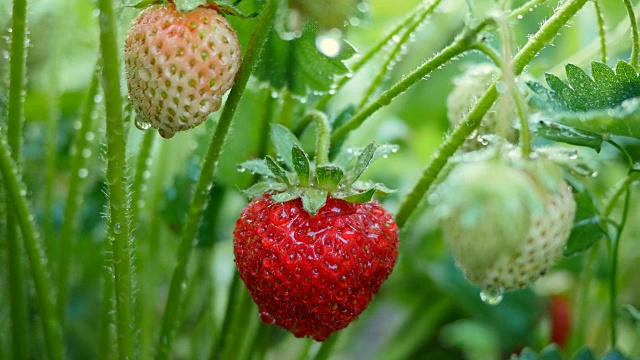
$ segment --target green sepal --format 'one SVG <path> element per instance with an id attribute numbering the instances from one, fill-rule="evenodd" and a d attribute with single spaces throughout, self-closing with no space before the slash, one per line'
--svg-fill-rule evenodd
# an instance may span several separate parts
<path id="1" fill-rule="evenodd" d="M 286 190 L 286 185 L 279 183 L 271 181 L 265 181 L 263 182 L 259 182 L 247 189 L 242 191 L 246 195 L 251 198 L 260 196 L 265 193 L 268 193 L 276 191 L 278 192 Z"/>
<path id="2" fill-rule="evenodd" d="M 363 204 L 369 202 L 372 198 L 376 191 L 377 190 L 372 188 L 367 191 L 358 193 L 344 197 L 342 199 L 348 202 L 353 203 Z"/>
<path id="3" fill-rule="evenodd" d="M 183 12 L 188 12 L 193 10 L 200 6 L 208 4 L 207 0 L 174 0 L 174 4 L 175 4 L 178 11 Z"/>
<path id="4" fill-rule="evenodd" d="M 248 19 L 256 17 L 259 14 L 256 12 L 249 14 L 244 13 L 235 6 L 238 2 L 231 3 L 218 1 L 208 0 L 208 2 L 214 4 L 219 10 L 219 12 L 225 15 L 229 15 L 241 18 L 242 19 Z"/>
<path id="5" fill-rule="evenodd" d="M 268 156 L 265 158 L 265 162 L 268 167 L 274 175 L 288 185 L 290 185 L 290 182 L 287 175 L 285 171 L 272 157 Z"/>
<path id="6" fill-rule="evenodd" d="M 271 178 L 275 177 L 274 173 L 270 169 L 265 160 L 266 159 L 253 159 L 242 163 L 237 166 L 240 168 L 249 171 L 254 174 L 258 174 L 267 177 L 271 177 Z"/>
<path id="7" fill-rule="evenodd" d="M 296 145 L 302 147 L 299 141 L 293 133 L 287 128 L 279 124 L 276 124 L 271 126 L 271 140 L 274 148 L 278 157 L 291 169 L 293 169 L 293 163 L 291 155 L 292 153 L 291 149 Z"/>
<path id="8" fill-rule="evenodd" d="M 390 189 L 385 185 L 381 183 L 374 183 L 369 181 L 365 182 L 361 181 L 357 181 L 351 186 L 355 189 L 361 191 L 368 191 L 372 189 L 375 190 L 375 195 L 385 196 L 397 192 L 397 190 Z"/>
<path id="9" fill-rule="evenodd" d="M 576 212 L 574 220 L 574 224 L 568 240 L 563 252 L 564 256 L 570 256 L 586 250 L 590 248 L 602 239 L 608 239 L 608 234 L 604 229 L 601 223 L 601 212 L 596 206 L 590 194 L 581 184 L 570 178 L 566 179 L 575 191 L 574 198 L 576 202 Z"/>
<path id="10" fill-rule="evenodd" d="M 330 189 L 337 188 L 344 175 L 343 171 L 338 167 L 331 165 L 324 165 L 316 168 L 316 176 L 318 183 L 319 187 Z"/>
<path id="11" fill-rule="evenodd" d="M 376 143 L 371 143 L 363 149 L 357 158 L 354 167 L 347 171 L 347 181 L 349 185 L 356 181 L 369 166 L 370 165 L 377 147 Z"/>
<path id="12" fill-rule="evenodd" d="M 285 191 L 271 196 L 272 201 L 277 202 L 277 203 L 284 202 L 296 199 L 301 197 L 302 195 L 302 190 L 298 188 L 297 188 L 286 191 Z"/>
<path id="13" fill-rule="evenodd" d="M 307 213 L 313 216 L 317 213 L 320 208 L 325 205 L 328 194 L 328 190 L 320 189 L 308 188 L 303 192 L 301 197 L 302 199 L 303 207 Z"/>
<path id="14" fill-rule="evenodd" d="M 130 7 L 134 8 L 139 9 L 145 8 L 153 4 L 158 2 L 158 0 L 126 0 L 122 3 L 124 7 Z"/>
<path id="15" fill-rule="evenodd" d="M 307 154 L 295 143 L 292 148 L 291 153 L 293 163 L 293 167 L 298 177 L 301 186 L 306 186 L 309 184 L 310 168 L 309 159 Z"/>

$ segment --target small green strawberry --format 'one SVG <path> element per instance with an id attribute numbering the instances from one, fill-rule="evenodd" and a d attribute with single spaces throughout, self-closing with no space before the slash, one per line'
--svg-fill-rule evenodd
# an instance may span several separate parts
<path id="1" fill-rule="evenodd" d="M 447 98 L 447 115 L 452 128 L 458 125 L 478 101 L 494 80 L 500 76 L 500 69 L 491 64 L 483 63 L 469 66 L 464 73 L 454 79 L 454 88 L 449 94 Z M 471 151 L 480 149 L 486 146 L 486 141 L 482 139 L 483 135 L 498 134 L 512 142 L 517 140 L 518 133 L 510 124 L 508 119 L 503 122 L 496 110 L 496 104 L 485 115 L 479 128 L 465 143 L 461 149 L 464 151 Z M 509 114 L 515 113 L 510 110 Z"/>
<path id="2" fill-rule="evenodd" d="M 154 5 L 143 10 L 134 20 L 127 33 L 124 50 L 126 75 L 131 101 L 138 118 L 136 124 L 144 128 L 152 127 L 158 129 L 162 137 L 169 138 L 177 132 L 195 127 L 207 119 L 210 114 L 220 108 L 223 95 L 232 87 L 241 61 L 240 48 L 235 31 L 214 5 L 199 7 L 192 11 L 184 13 L 178 11 L 173 3 L 166 5 Z"/>
<path id="3" fill-rule="evenodd" d="M 484 291 L 493 293 L 527 287 L 535 281 L 560 258 L 573 225 L 576 206 L 570 186 L 562 178 L 559 166 L 547 159 L 527 160 L 507 156 L 500 158 L 488 159 L 457 165 L 439 187 L 436 211 L 441 221 L 443 234 L 458 265 L 469 281 L 481 287 Z"/>

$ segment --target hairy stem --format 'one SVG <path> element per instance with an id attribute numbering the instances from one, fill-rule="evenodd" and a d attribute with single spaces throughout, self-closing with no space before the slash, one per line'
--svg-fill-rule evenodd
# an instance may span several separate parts
<path id="1" fill-rule="evenodd" d="M 509 15 L 510 18 L 516 18 L 518 19 L 522 17 L 536 7 L 541 4 L 547 1 L 548 0 L 531 0 L 519 7 L 513 10 Z"/>
<path id="2" fill-rule="evenodd" d="M 335 144 L 346 137 L 350 132 L 358 127 L 373 114 L 383 107 L 391 103 L 392 100 L 420 81 L 426 76 L 446 63 L 457 56 L 471 49 L 476 40 L 478 33 L 484 29 L 491 21 L 484 21 L 478 26 L 463 32 L 453 43 L 442 50 L 437 54 L 382 94 L 365 108 L 361 110 L 343 125 L 335 130 L 331 138 L 331 142 Z"/>
<path id="3" fill-rule="evenodd" d="M 144 190 L 144 183 L 148 177 L 147 173 L 152 160 L 151 155 L 155 138 L 156 138 L 156 132 L 152 131 L 147 131 L 144 135 L 138 153 L 138 157 L 136 162 L 136 166 L 131 193 L 131 222 L 134 227 L 138 227 L 138 214 L 140 210 L 140 203 Z"/>
<path id="4" fill-rule="evenodd" d="M 168 357 L 175 329 L 183 290 L 182 285 L 186 276 L 187 264 L 190 257 L 209 189 L 211 185 L 216 165 L 235 113 L 251 73 L 257 61 L 272 26 L 279 0 L 268 0 L 262 10 L 259 20 L 236 78 L 236 82 L 229 95 L 211 140 L 194 193 L 183 232 L 178 252 L 178 261 L 172 277 L 161 328 L 156 357 L 161 360 Z"/>
<path id="5" fill-rule="evenodd" d="M 605 64 L 607 63 L 606 33 L 605 27 L 601 9 L 599 2 L 601 0 L 593 0 L 594 5 L 597 19 L 599 34 L 600 45 L 601 53 L 601 62 Z"/>
<path id="6" fill-rule="evenodd" d="M 431 159 L 419 181 L 401 205 L 396 217 L 397 224 L 401 229 L 406 224 L 409 218 L 446 164 L 448 160 L 462 144 L 467 137 L 478 127 L 483 117 L 497 98 L 496 82 L 494 82 L 464 119 L 444 141 Z M 565 2 L 563 6 L 558 9 L 552 17 L 545 22 L 536 34 L 532 36 L 522 49 L 515 56 L 513 62 L 514 74 L 519 75 L 527 64 L 548 44 L 552 41 L 563 26 L 583 7 L 587 0 L 573 0 Z"/>
<path id="7" fill-rule="evenodd" d="M 633 67 L 637 69 L 638 67 L 638 58 L 640 50 L 640 40 L 636 18 L 634 10 L 633 5 L 630 0 L 624 0 L 625 5 L 628 15 L 630 22 L 632 34 L 632 47 L 631 60 L 630 62 Z"/>
<path id="8" fill-rule="evenodd" d="M 113 6 L 111 0 L 98 0 L 98 4 L 100 28 L 100 40 L 102 60 L 102 85 L 104 89 L 106 117 L 107 166 L 106 177 L 109 199 L 109 233 L 112 243 L 111 249 L 112 264 L 115 278 L 116 320 L 118 351 L 119 359 L 133 359 L 135 354 L 134 335 L 136 331 L 133 316 L 133 284 L 132 255 L 130 247 L 130 229 L 128 196 L 125 133 L 122 109 L 121 82 L 119 70 L 116 21 Z"/>
<path id="9" fill-rule="evenodd" d="M 630 190 L 627 188 L 625 195 L 625 199 L 620 223 L 616 230 L 616 234 L 612 241 L 611 262 L 611 266 L 609 283 L 610 305 L 609 311 L 610 325 L 610 335 L 611 347 L 614 348 L 617 346 L 617 309 L 617 294 L 618 274 L 619 254 L 620 242 L 621 236 L 627 222 L 630 203 Z"/>

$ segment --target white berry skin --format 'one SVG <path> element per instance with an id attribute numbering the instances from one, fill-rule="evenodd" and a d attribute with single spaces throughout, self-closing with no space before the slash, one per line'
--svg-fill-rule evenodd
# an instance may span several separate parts
<path id="1" fill-rule="evenodd" d="M 496 162 L 469 163 L 458 166 L 440 186 L 442 201 L 437 207 L 437 213 L 441 219 L 444 238 L 451 249 L 457 264 L 469 281 L 486 290 L 512 290 L 529 286 L 560 258 L 572 228 L 576 207 L 570 187 L 561 178 L 557 165 L 542 161 L 534 162 L 525 161 L 517 164 Z"/>
<path id="2" fill-rule="evenodd" d="M 126 75 L 132 104 L 140 120 L 159 130 L 161 135 L 168 138 L 173 136 L 175 132 L 190 129 L 205 121 L 210 114 L 220 108 L 222 97 L 233 85 L 240 61 L 240 48 L 235 31 L 231 27 L 227 20 L 214 9 L 201 7 L 187 13 L 179 13 L 174 4 L 151 6 L 140 13 L 133 22 L 127 34 L 124 50 Z"/>

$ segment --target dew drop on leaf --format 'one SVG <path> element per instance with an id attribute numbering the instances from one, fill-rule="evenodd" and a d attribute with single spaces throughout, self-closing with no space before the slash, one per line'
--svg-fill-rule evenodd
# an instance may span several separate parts
<path id="1" fill-rule="evenodd" d="M 503 299 L 504 294 L 504 290 L 502 288 L 496 289 L 490 288 L 492 289 L 486 289 L 481 291 L 480 296 L 481 299 L 485 304 L 494 306 L 500 304 Z"/>
<path id="2" fill-rule="evenodd" d="M 315 41 L 317 49 L 323 54 L 328 57 L 333 58 L 341 54 L 342 48 L 341 41 L 342 43 L 342 32 L 337 29 L 332 29 L 318 36 Z"/>

